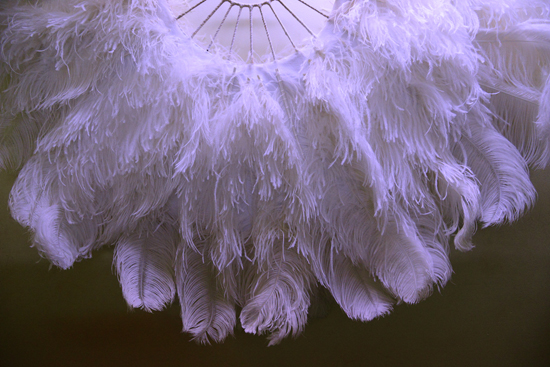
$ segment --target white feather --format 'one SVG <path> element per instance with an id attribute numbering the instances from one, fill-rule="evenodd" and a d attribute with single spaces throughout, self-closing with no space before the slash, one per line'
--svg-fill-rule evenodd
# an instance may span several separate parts
<path id="1" fill-rule="evenodd" d="M 473 119 L 469 125 L 470 133 L 463 135 L 455 150 L 458 155 L 472 171 L 479 182 L 480 186 L 481 212 L 481 220 L 485 226 L 507 222 L 511 222 L 517 219 L 524 211 L 532 206 L 536 195 L 534 187 L 530 182 L 526 163 L 514 146 L 490 125 L 485 117 L 485 121 L 477 121 Z"/>
<path id="2" fill-rule="evenodd" d="M 56 181 L 57 174 L 56 170 L 48 170 L 40 159 L 34 157 L 24 167 L 11 192 L 10 199 L 10 209 L 13 217 L 26 226 L 30 228 L 33 233 L 33 243 L 43 255 L 56 265 L 64 269 L 71 267 L 75 261 L 90 256 L 92 250 L 102 244 L 99 234 L 101 226 L 101 217 L 90 215 L 82 217 L 67 209 L 59 195 L 58 185 Z"/>
<path id="3" fill-rule="evenodd" d="M 550 76 L 549 76 L 546 83 L 541 96 L 539 112 L 537 118 L 537 128 L 540 133 L 540 139 L 544 141 L 550 142 Z"/>
<path id="4" fill-rule="evenodd" d="M 519 150 L 528 163 L 536 167 L 544 167 L 550 159 L 550 143 L 548 139 L 542 139 L 535 124 L 539 107 L 541 92 L 550 72 L 550 20 L 528 21 L 502 29 L 498 28 L 482 30 L 476 34 L 476 41 L 484 61 L 484 67 L 480 68 L 479 80 L 487 91 L 492 94 L 489 107 L 495 112 L 494 124 Z"/>
<path id="5" fill-rule="evenodd" d="M 398 296 L 407 302 L 415 302 L 424 297 L 425 292 L 430 288 L 432 277 L 431 260 L 428 253 L 416 236 L 416 228 L 409 224 L 405 224 L 408 220 L 403 218 L 404 223 L 398 223 L 391 213 L 387 216 L 386 221 L 380 227 L 374 213 L 374 207 L 366 188 L 362 187 L 363 178 L 359 177 L 350 177 L 349 168 L 334 165 L 330 170 L 325 172 L 325 177 L 329 183 L 319 204 L 320 215 L 323 220 L 321 226 L 328 236 L 332 237 L 332 246 L 338 251 L 349 257 L 355 262 L 359 261 L 381 280 L 383 284 Z"/>
<path id="6" fill-rule="evenodd" d="M 276 345 L 285 337 L 291 334 L 295 336 L 301 333 L 307 320 L 307 313 L 310 302 L 310 292 L 314 279 L 306 259 L 288 247 L 288 243 L 282 237 L 274 243 L 273 254 L 271 260 L 261 263 L 250 263 L 243 278 L 243 308 L 240 315 L 241 324 L 246 332 L 260 334 L 269 332 L 269 345 Z"/>
<path id="7" fill-rule="evenodd" d="M 32 155 L 36 146 L 36 141 L 40 131 L 51 113 L 49 111 L 45 113 L 41 111 L 37 113 L 30 113 L 26 111 L 15 115 L 8 113 L 0 113 L 0 169 L 19 169 Z"/>
<path id="8" fill-rule="evenodd" d="M 546 0 L 434 0 L 338 1 L 322 33 L 292 56 L 269 64 L 238 64 L 201 49 L 179 29 L 164 0 L 63 0 L 34 2 L 11 1 L 0 4 L 0 167 L 22 167 L 10 201 L 13 216 L 32 231 L 38 249 L 64 269 L 96 248 L 117 239 L 116 262 L 126 300 L 135 307 L 160 310 L 178 291 L 184 329 L 200 342 L 221 341 L 232 332 L 236 322 L 235 305 L 242 305 L 241 322 L 249 332 L 270 332 L 272 344 L 303 329 L 313 283 L 321 282 L 351 317 L 366 320 L 388 313 L 394 301 L 388 296 L 415 303 L 449 280 L 448 242 L 453 235 L 456 248 L 469 250 L 478 219 L 489 225 L 514 220 L 531 204 L 533 193 L 523 161 L 513 143 L 529 163 L 543 166 L 550 157 L 550 89 L 547 78 L 550 62 L 550 7 Z M 490 114 L 481 105 L 491 109 L 498 132 L 488 125 Z"/>
<path id="9" fill-rule="evenodd" d="M 380 316 L 382 316 L 390 312 L 392 308 L 393 300 L 384 290 L 382 286 L 371 274 L 368 270 L 361 266 L 353 263 L 350 259 L 335 250 L 328 241 L 315 241 L 316 248 L 309 254 L 313 265 L 313 269 L 317 278 L 329 291 L 340 306 L 350 318 L 368 321 Z"/>
<path id="10" fill-rule="evenodd" d="M 202 343 L 207 343 L 211 341 L 220 342 L 233 332 L 236 321 L 235 300 L 229 293 L 237 294 L 228 289 L 226 293 L 223 286 L 230 286 L 223 281 L 223 274 L 218 276 L 218 271 L 205 255 L 198 251 L 205 251 L 208 239 L 197 240 L 193 247 L 183 242 L 179 245 L 176 266 L 176 278 L 177 290 L 181 308 L 181 316 L 183 323 L 183 330 L 192 334 L 195 340 Z M 229 280 L 235 283 L 237 274 L 229 272 Z M 192 248 L 196 247 L 197 251 Z"/>
<path id="11" fill-rule="evenodd" d="M 136 308 L 142 308 L 147 311 L 163 309 L 167 305 L 171 303 L 175 293 L 174 267 L 177 236 L 177 230 L 167 225 L 161 225 L 155 228 L 149 222 L 142 223 L 134 233 L 125 233 L 118 241 L 115 248 L 114 261 L 124 297 L 130 306 Z"/>
<path id="12" fill-rule="evenodd" d="M 89 256 L 93 247 L 97 246 L 97 233 L 99 225 L 99 221 L 92 219 L 86 219 L 72 224 L 67 218 L 66 214 L 59 205 L 49 203 L 47 198 L 43 198 L 37 202 L 33 212 L 33 216 L 30 228 L 33 230 L 33 245 L 47 258 L 55 265 L 63 269 L 70 268 L 74 262 Z"/>

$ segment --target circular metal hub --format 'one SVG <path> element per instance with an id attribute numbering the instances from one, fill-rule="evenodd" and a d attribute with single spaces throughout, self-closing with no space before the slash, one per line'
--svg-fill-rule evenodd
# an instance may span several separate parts
<path id="1" fill-rule="evenodd" d="M 250 63 L 261 63 L 276 60 L 295 52 L 307 42 L 318 34 L 325 24 L 332 7 L 334 0 L 266 0 L 262 1 L 254 0 L 167 0 L 173 13 L 183 31 L 209 52 L 216 52 L 233 61 L 241 60 Z"/>

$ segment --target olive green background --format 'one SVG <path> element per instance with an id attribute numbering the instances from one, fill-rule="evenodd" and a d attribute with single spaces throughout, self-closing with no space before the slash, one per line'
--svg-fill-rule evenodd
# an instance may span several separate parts
<path id="1" fill-rule="evenodd" d="M 32 366 L 348 366 L 550 366 L 550 170 L 533 172 L 532 177 L 540 195 L 534 209 L 520 221 L 509 226 L 479 230 L 474 239 L 477 248 L 467 253 L 452 252 L 451 257 L 455 272 L 450 282 L 444 289 L 417 305 L 399 305 L 389 316 L 367 323 L 350 320 L 335 305 L 326 318 L 310 320 L 303 334 L 296 339 L 288 339 L 278 346 L 268 348 L 265 337 L 250 335 L 238 330 L 222 344 L 210 346 L 197 345 L 182 333 L 177 302 L 166 311 L 149 314 L 139 310 L 128 310 L 111 266 L 112 249 L 108 248 L 94 253 L 93 258 L 76 264 L 70 271 L 53 268 L 30 247 L 30 235 L 8 216 L 7 199 L 15 174 L 0 173 L 0 367 Z"/>

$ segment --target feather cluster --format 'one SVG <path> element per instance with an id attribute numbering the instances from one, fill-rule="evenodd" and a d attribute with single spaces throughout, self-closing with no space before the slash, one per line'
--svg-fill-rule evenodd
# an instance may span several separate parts
<path id="1" fill-rule="evenodd" d="M 9 201 L 13 217 L 32 231 L 34 246 L 58 267 L 68 268 L 101 246 L 115 244 L 115 265 L 128 305 L 158 311 L 178 297 L 184 329 L 200 342 L 221 341 L 234 329 L 238 319 L 247 333 L 268 333 L 271 345 L 302 331 L 320 286 L 326 288 L 350 318 L 366 321 L 388 313 L 396 302 L 417 303 L 450 279 L 449 245 L 467 251 L 478 222 L 485 226 L 511 222 L 532 205 L 536 194 L 528 176 L 528 164 L 543 168 L 549 159 L 550 109 L 550 4 L 541 0 L 337 0 L 324 30 L 299 52 L 283 60 L 264 64 L 233 63 L 202 49 L 179 29 L 164 0 L 7 0 L 0 5 L 0 169 L 21 169 Z"/>

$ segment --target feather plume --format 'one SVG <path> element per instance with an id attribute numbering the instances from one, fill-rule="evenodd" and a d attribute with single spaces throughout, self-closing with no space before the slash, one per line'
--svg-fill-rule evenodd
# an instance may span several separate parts
<path id="1" fill-rule="evenodd" d="M 163 309 L 166 305 L 171 303 L 175 293 L 174 267 L 177 236 L 177 230 L 167 225 L 162 225 L 155 228 L 149 223 L 143 223 L 135 233 L 126 233 L 118 241 L 115 248 L 114 261 L 124 297 L 130 306 L 136 308 L 142 308 L 147 311 Z"/>
<path id="2" fill-rule="evenodd" d="M 220 342 L 233 332 L 236 321 L 235 301 L 229 292 L 224 292 L 223 274 L 219 274 L 215 267 L 201 251 L 205 251 L 208 244 L 208 239 L 197 239 L 193 247 L 182 242 L 178 248 L 176 267 L 176 278 L 177 290 L 181 308 L 181 315 L 183 323 L 183 330 L 192 334 L 194 339 L 202 343 L 207 343 L 211 340 Z M 230 275 L 229 279 L 234 283 L 236 274 L 227 269 Z"/>
<path id="3" fill-rule="evenodd" d="M 396 299 L 411 303 L 418 302 L 450 278 L 449 243 L 461 250 L 470 249 L 478 220 L 486 226 L 514 221 L 533 203 L 535 193 L 528 177 L 527 164 L 542 168 L 550 159 L 550 10 L 547 0 L 422 0 L 337 0 L 322 32 L 287 58 L 259 64 L 229 60 L 216 51 L 206 52 L 180 29 L 165 0 L 67 0 L 34 2 L 11 0 L 0 3 L 0 169 L 21 169 L 9 200 L 13 217 L 31 230 L 36 248 L 56 265 L 67 268 L 102 245 L 116 242 L 115 263 L 127 304 L 147 310 L 162 309 L 178 293 L 184 330 L 200 343 L 219 342 L 231 333 L 237 321 L 236 306 L 243 306 L 239 319 L 246 332 L 269 333 L 270 345 L 302 332 L 317 284 L 325 287 L 350 317 L 366 321 L 389 313 Z"/>
<path id="4" fill-rule="evenodd" d="M 541 133 L 541 138 L 539 139 L 550 141 L 550 75 L 549 75 L 541 97 L 541 102 L 537 119 L 537 125 L 538 129 Z"/>
<path id="5" fill-rule="evenodd" d="M 45 119 L 49 118 L 50 112 L 40 113 L 29 113 L 25 111 L 13 116 L 10 114 L 0 114 L 0 169 L 19 169 L 33 154 L 38 136 Z"/>
<path id="6" fill-rule="evenodd" d="M 10 197 L 10 209 L 13 217 L 33 231 L 33 243 L 43 255 L 56 265 L 64 269 L 71 267 L 75 261 L 90 256 L 92 250 L 98 247 L 101 218 L 91 215 L 81 217 L 66 209 L 60 197 L 56 178 L 58 173 L 54 170 L 47 170 L 41 159 L 34 157 L 25 165 L 12 190 Z"/>
<path id="7" fill-rule="evenodd" d="M 316 242 L 318 249 L 316 254 L 312 254 L 312 259 L 313 269 L 317 278 L 319 279 L 322 285 L 326 287 L 343 310 L 350 318 L 367 321 L 386 314 L 391 311 L 394 301 L 384 290 L 380 283 L 372 276 L 368 270 L 361 266 L 355 264 L 348 258 L 335 250 L 333 246 L 326 242 Z"/>
<path id="8" fill-rule="evenodd" d="M 490 107 L 495 113 L 494 124 L 519 150 L 530 165 L 541 168 L 545 166 L 550 159 L 550 141 L 546 138 L 541 138 L 540 131 L 535 123 L 541 99 L 541 93 L 550 72 L 550 20 L 534 20 L 525 22 L 502 29 L 498 28 L 481 30 L 476 35 L 475 41 L 479 48 L 484 64 L 480 69 L 479 76 L 480 82 L 491 95 Z"/>
<path id="9" fill-rule="evenodd" d="M 70 268 L 74 262 L 89 256 L 93 247 L 97 246 L 97 231 L 100 223 L 94 218 L 86 219 L 76 222 L 69 221 L 65 212 L 59 205 L 53 204 L 46 198 L 43 198 L 36 203 L 34 208 L 30 226 L 33 231 L 33 243 L 44 256 L 57 266 L 63 269 Z"/>
<path id="10" fill-rule="evenodd" d="M 243 281 L 243 308 L 240 315 L 241 324 L 246 332 L 260 334 L 270 332 L 269 345 L 276 345 L 285 337 L 290 334 L 296 336 L 302 331 L 307 320 L 307 313 L 310 302 L 310 293 L 314 278 L 305 259 L 293 250 L 288 248 L 284 238 L 276 240 L 272 258 L 264 263 L 253 263 L 248 266 Z"/>
<path id="11" fill-rule="evenodd" d="M 469 125 L 469 135 L 464 134 L 455 149 L 456 154 L 462 159 L 465 165 L 471 168 L 480 184 L 481 214 L 481 220 L 485 226 L 514 221 L 527 209 L 531 207 L 536 195 L 535 190 L 529 179 L 526 163 L 514 146 L 507 140 L 489 123 L 486 116 L 485 121 L 479 122 L 473 120 Z"/>

